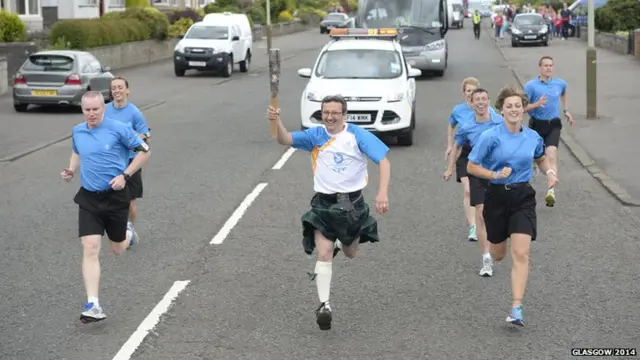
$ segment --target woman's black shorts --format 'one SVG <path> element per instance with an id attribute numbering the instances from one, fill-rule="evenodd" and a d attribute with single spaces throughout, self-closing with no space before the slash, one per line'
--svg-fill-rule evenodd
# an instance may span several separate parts
<path id="1" fill-rule="evenodd" d="M 498 244 L 503 242 L 513 234 L 525 234 L 530 235 L 534 241 L 537 235 L 536 193 L 533 187 L 528 183 L 519 183 L 506 185 L 489 184 L 487 188 L 484 204 L 483 217 L 484 215 L 488 241 L 494 244 Z"/>
<path id="2" fill-rule="evenodd" d="M 104 235 L 105 231 L 110 240 L 114 242 L 121 242 L 126 240 L 126 231 L 129 214 L 130 198 L 128 186 L 119 191 L 112 190 L 108 190 L 97 192 L 91 192 L 81 187 L 74 198 L 74 202 L 79 205 L 78 226 L 79 224 L 79 237 L 94 235 Z"/>
<path id="3" fill-rule="evenodd" d="M 459 157 L 456 162 L 456 181 L 460 183 L 461 182 L 461 178 L 468 177 L 467 170 L 468 156 L 471 151 L 471 147 L 467 145 L 462 147 L 461 153 Z"/>
<path id="4" fill-rule="evenodd" d="M 469 182 L 470 186 L 470 206 L 475 207 L 476 205 L 480 205 L 484 204 L 486 192 L 489 183 L 488 180 L 476 177 L 472 175 L 468 175 Z"/>
<path id="5" fill-rule="evenodd" d="M 132 200 L 144 197 L 143 196 L 143 189 L 142 174 L 142 169 L 140 169 L 132 175 L 127 183 L 127 187 L 129 188 L 130 194 Z M 133 159 L 129 160 L 129 164 L 131 163 Z"/>
<path id="6" fill-rule="evenodd" d="M 531 118 L 529 123 L 529 127 L 536 132 L 543 138 L 545 147 L 552 146 L 557 148 L 559 146 L 562 127 L 561 119 L 556 118 L 549 120 L 543 120 Z"/>

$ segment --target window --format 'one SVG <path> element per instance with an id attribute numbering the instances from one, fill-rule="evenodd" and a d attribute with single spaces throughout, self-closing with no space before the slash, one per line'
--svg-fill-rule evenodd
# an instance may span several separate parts
<path id="1" fill-rule="evenodd" d="M 97 6 L 98 4 L 98 0 L 80 0 L 79 2 L 79 6 Z"/>
<path id="2" fill-rule="evenodd" d="M 316 70 L 316 76 L 328 79 L 387 79 L 398 78 L 402 73 L 401 59 L 398 53 L 394 51 L 384 50 L 335 50 L 333 51 L 326 51 L 322 54 Z"/>
<path id="3" fill-rule="evenodd" d="M 125 0 L 109 0 L 109 7 L 125 7 Z"/>
<path id="4" fill-rule="evenodd" d="M 23 68 L 24 71 L 53 72 L 61 72 L 72 71 L 74 66 L 74 59 L 70 57 L 65 56 L 51 55 L 32 55 L 24 65 Z"/>
<path id="5" fill-rule="evenodd" d="M 193 26 L 188 32 L 185 36 L 186 39 L 228 39 L 230 29 L 225 26 Z"/>

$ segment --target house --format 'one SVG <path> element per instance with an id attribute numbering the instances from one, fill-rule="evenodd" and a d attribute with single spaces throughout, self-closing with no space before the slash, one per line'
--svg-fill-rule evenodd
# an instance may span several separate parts
<path id="1" fill-rule="evenodd" d="M 18 14 L 25 24 L 28 30 L 33 31 L 38 31 L 43 29 L 43 22 L 41 0 L 0 0 L 0 8 Z"/>
<path id="2" fill-rule="evenodd" d="M 114 11 L 123 11 L 125 8 L 125 0 L 38 0 L 42 2 L 43 14 L 45 26 L 49 26 L 59 19 L 84 19 L 97 18 L 106 13 Z M 30 2 L 35 0 L 26 0 Z"/>
<path id="3" fill-rule="evenodd" d="M 151 0 L 151 5 L 159 9 L 175 9 L 188 7 L 196 9 L 205 7 L 209 3 L 214 3 L 216 0 Z"/>

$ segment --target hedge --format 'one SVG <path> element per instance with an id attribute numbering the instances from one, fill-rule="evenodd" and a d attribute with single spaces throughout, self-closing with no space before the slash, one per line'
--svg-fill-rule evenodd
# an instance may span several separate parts
<path id="1" fill-rule="evenodd" d="M 26 28 L 24 23 L 17 14 L 8 12 L 5 10 L 0 10 L 0 42 L 11 42 L 22 41 L 26 36 Z"/>
<path id="2" fill-rule="evenodd" d="M 606 32 L 632 31 L 636 29 L 640 28 L 640 2 L 636 0 L 609 0 L 605 5 L 595 11 L 595 25 L 598 30 Z"/>
<path id="3" fill-rule="evenodd" d="M 49 39 L 51 43 L 71 49 L 83 50 L 91 48 L 152 39 L 161 40 L 167 39 L 169 35 L 169 22 L 166 16 L 154 8 L 134 8 L 119 12 L 112 12 L 98 19 L 82 19 L 60 20 L 52 26 Z"/>

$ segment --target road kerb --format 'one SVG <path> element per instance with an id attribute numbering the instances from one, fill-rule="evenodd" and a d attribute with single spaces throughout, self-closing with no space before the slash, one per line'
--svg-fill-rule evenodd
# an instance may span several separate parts
<path id="1" fill-rule="evenodd" d="M 640 201 L 633 199 L 629 193 L 625 190 L 603 171 L 597 166 L 595 162 L 586 151 L 571 134 L 565 131 L 561 133 L 561 142 L 568 148 L 570 152 L 585 169 L 612 195 L 621 203 L 626 206 L 640 207 Z M 497 49 L 509 67 L 514 77 L 518 82 L 521 87 L 524 87 L 524 80 L 510 64 L 510 61 L 498 43 L 492 40 Z"/>

